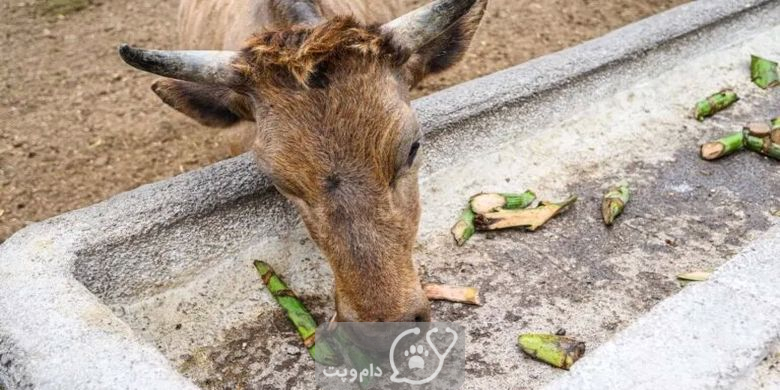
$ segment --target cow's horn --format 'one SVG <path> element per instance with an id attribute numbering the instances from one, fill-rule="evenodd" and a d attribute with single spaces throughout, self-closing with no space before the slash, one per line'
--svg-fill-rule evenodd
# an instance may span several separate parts
<path id="1" fill-rule="evenodd" d="M 123 60 L 130 65 L 141 70 L 162 76 L 186 81 L 226 85 L 230 85 L 237 81 L 237 73 L 231 66 L 231 61 L 239 53 L 232 51 L 174 51 L 148 50 L 130 47 L 127 43 L 119 46 L 119 53 Z"/>
<path id="2" fill-rule="evenodd" d="M 396 42 L 411 50 L 415 51 L 440 35 L 449 27 L 469 11 L 477 0 L 436 0 L 429 4 L 408 13 L 382 26 L 382 30 L 392 33 Z"/>

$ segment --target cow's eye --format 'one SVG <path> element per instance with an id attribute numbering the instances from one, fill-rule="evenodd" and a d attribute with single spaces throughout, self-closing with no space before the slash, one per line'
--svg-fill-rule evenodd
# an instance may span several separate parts
<path id="1" fill-rule="evenodd" d="M 409 166 L 413 165 L 417 156 L 420 145 L 420 141 L 415 141 L 411 146 L 409 152 L 407 160 L 406 165 Z"/>
<path id="2" fill-rule="evenodd" d="M 405 149 L 400 149 L 398 155 L 396 164 L 398 164 L 395 174 L 390 182 L 390 186 L 394 186 L 397 179 L 403 176 L 407 173 L 411 171 L 414 166 L 418 153 L 420 146 L 420 142 L 421 141 L 417 140 L 410 145 L 408 150 L 406 154 L 406 158 L 403 159 L 404 154 L 401 152 Z"/>

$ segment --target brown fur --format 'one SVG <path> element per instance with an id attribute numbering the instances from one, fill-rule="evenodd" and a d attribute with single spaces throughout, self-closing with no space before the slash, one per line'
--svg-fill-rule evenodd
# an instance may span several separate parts
<path id="1" fill-rule="evenodd" d="M 326 19 L 341 15 L 351 15 L 362 23 L 370 24 L 383 23 L 400 14 L 404 7 L 401 0 L 229 0 L 180 0 L 178 16 L 179 43 L 181 48 L 192 49 L 211 49 L 238 50 L 250 35 L 264 29 L 278 29 L 291 27 L 298 21 L 300 14 L 291 10 L 292 3 L 300 3 L 311 2 L 315 10 L 320 11 L 322 17 Z"/>
<path id="2" fill-rule="evenodd" d="M 276 22 L 277 29 L 258 33 L 249 38 L 233 66 L 245 82 L 239 87 L 224 91 L 215 86 L 194 87 L 186 83 L 167 80 L 158 83 L 154 89 L 168 104 L 203 123 L 219 126 L 234 124 L 237 118 L 255 120 L 254 150 L 259 166 L 272 180 L 275 186 L 296 206 L 311 236 L 328 260 L 334 273 L 338 319 L 344 321 L 424 321 L 429 319 L 429 306 L 412 260 L 412 253 L 420 217 L 417 173 L 419 164 L 410 154 L 422 133 L 410 105 L 409 88 L 428 74 L 448 68 L 462 56 L 483 13 L 486 0 L 477 2 L 471 12 L 420 51 L 409 53 L 391 45 L 392 37 L 384 36 L 377 26 L 364 24 L 352 17 L 336 16 L 321 24 L 285 27 L 285 23 Z M 281 8 L 276 14 L 288 12 L 291 1 L 275 1 Z"/>
<path id="3" fill-rule="evenodd" d="M 257 33 L 247 41 L 243 50 L 244 56 L 235 66 L 241 73 L 251 79 L 257 80 L 274 77 L 274 73 L 282 71 L 293 76 L 301 86 L 308 86 L 308 82 L 319 66 L 329 61 L 337 62 L 340 57 L 355 56 L 379 61 L 382 57 L 400 63 L 406 62 L 401 50 L 390 46 L 390 40 L 380 34 L 377 27 L 365 27 L 351 17 L 340 16 L 313 28 L 295 27 L 285 30 Z"/>
<path id="4" fill-rule="evenodd" d="M 411 321 L 428 318 L 428 307 L 410 257 L 419 219 L 416 165 L 405 166 L 411 144 L 421 136 L 408 100 L 408 88 L 399 77 L 397 51 L 389 46 L 376 28 L 362 26 L 350 17 L 339 17 L 312 29 L 298 28 L 255 35 L 247 42 L 242 58 L 234 65 L 246 77 L 264 120 L 259 123 L 254 147 L 260 166 L 273 177 L 275 185 L 297 206 L 312 237 L 328 258 L 334 271 L 340 319 L 366 321 Z M 328 79 L 326 87 L 312 88 L 309 83 L 316 73 Z"/>

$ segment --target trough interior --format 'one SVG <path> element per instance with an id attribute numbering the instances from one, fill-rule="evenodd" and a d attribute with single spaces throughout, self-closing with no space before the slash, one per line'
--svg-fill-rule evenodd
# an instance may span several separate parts
<path id="1" fill-rule="evenodd" d="M 754 88 L 744 71 L 752 51 L 779 58 L 780 27 L 764 24 L 758 11 L 700 32 L 730 38 L 715 42 L 687 36 L 631 60 L 600 69 L 561 86 L 467 120 L 449 129 L 432 133 L 423 148 L 425 163 L 421 185 L 424 212 L 415 258 L 424 280 L 480 287 L 485 305 L 478 308 L 435 302 L 434 318 L 445 321 L 456 321 L 467 327 L 467 388 L 538 387 L 560 373 L 523 357 L 513 342 L 520 332 L 554 332 L 561 328 L 595 348 L 659 301 L 680 290 L 675 273 L 718 267 L 777 220 L 769 211 L 780 208 L 780 178 L 777 163 L 747 152 L 713 164 L 697 158 L 697 145 L 740 127 L 745 122 L 777 115 L 780 97 Z M 250 262 L 259 258 L 271 264 L 323 322 L 332 312 L 332 274 L 290 206 L 273 190 L 263 190 L 239 197 L 219 207 L 173 219 L 172 223 L 115 240 L 80 254 L 73 273 L 147 341 L 155 345 L 184 374 L 205 388 L 242 387 L 310 388 L 313 382 L 313 365 L 281 312 L 263 290 Z M 463 248 L 455 248 L 448 231 L 469 195 L 482 191 L 515 191 L 532 188 L 544 199 L 560 199 L 572 192 L 580 197 L 576 206 L 537 232 L 510 231 L 477 236 Z M 599 217 L 600 196 L 609 185 L 628 179 L 636 195 L 614 229 L 604 228 Z M 689 118 L 691 104 L 726 85 L 738 90 L 742 102 L 703 124 Z M 723 33 L 746 19 L 755 21 L 754 29 L 729 36 Z"/>

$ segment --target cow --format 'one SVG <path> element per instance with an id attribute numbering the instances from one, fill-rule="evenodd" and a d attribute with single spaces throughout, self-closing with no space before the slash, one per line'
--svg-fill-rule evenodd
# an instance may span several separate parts
<path id="1" fill-rule="evenodd" d="M 463 57 L 484 14 L 487 0 L 437 0 L 393 19 L 399 8 L 393 1 L 350 0 L 183 0 L 180 7 L 180 35 L 187 50 L 148 50 L 121 44 L 118 54 L 131 66 L 164 77 L 153 82 L 152 89 L 164 103 L 206 126 L 222 128 L 253 121 L 254 133 L 250 144 L 259 168 L 297 209 L 311 237 L 329 262 L 334 274 L 335 321 L 344 322 L 430 322 L 430 307 L 412 259 L 421 212 L 418 188 L 419 150 L 423 133 L 410 104 L 410 92 L 424 77 L 449 69 Z"/>

